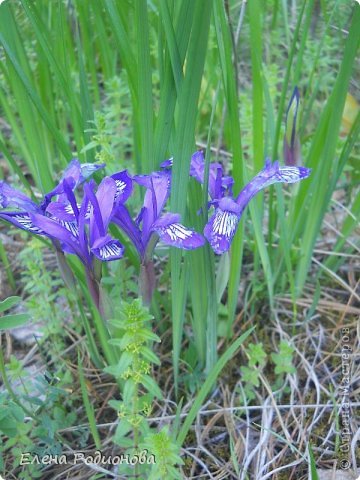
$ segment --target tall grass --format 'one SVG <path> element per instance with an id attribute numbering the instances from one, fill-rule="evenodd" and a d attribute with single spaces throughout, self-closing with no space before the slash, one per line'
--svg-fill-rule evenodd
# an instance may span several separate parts
<path id="1" fill-rule="evenodd" d="M 280 187 L 259 196 L 242 219 L 228 258 L 217 259 L 208 248 L 195 252 L 170 251 L 171 316 L 175 381 L 178 382 L 185 319 L 190 311 L 198 363 L 209 371 L 216 365 L 219 315 L 226 313 L 224 335 L 231 336 L 238 304 L 244 252 L 253 260 L 254 273 L 250 283 L 254 293 L 267 286 L 261 297 L 272 309 L 277 293 L 290 291 L 294 302 L 301 295 L 308 276 L 315 245 L 332 196 L 359 135 L 360 121 L 358 117 L 348 138 L 340 151 L 338 138 L 343 108 L 359 43 L 360 6 L 354 4 L 346 35 L 329 27 L 339 11 L 344 19 L 352 11 L 337 2 L 322 6 L 325 20 L 320 22 L 315 40 L 310 29 L 314 0 L 303 0 L 289 11 L 285 3 L 250 1 L 246 5 L 218 0 L 147 1 L 120 2 L 113 0 L 102 0 L 86 3 L 80 0 L 54 2 L 22 0 L 20 4 L 6 2 L 0 6 L 1 31 L 0 94 L 1 115 L 12 134 L 0 134 L 0 148 L 10 168 L 27 190 L 32 189 L 22 172 L 29 172 L 36 188 L 43 192 L 51 189 L 57 174 L 73 155 L 84 161 L 94 161 L 97 150 L 84 148 L 90 141 L 95 112 L 103 108 L 106 84 L 116 76 L 126 82 L 132 116 L 126 127 L 131 140 L 126 158 L 118 158 L 119 169 L 126 165 L 133 173 L 149 173 L 170 155 L 174 157 L 171 209 L 201 230 L 207 219 L 206 199 L 198 186 L 188 179 L 190 159 L 199 138 L 207 141 L 207 162 L 211 161 L 210 144 L 219 144 L 232 155 L 227 167 L 235 178 L 235 194 L 262 166 L 266 155 L 282 160 L 280 151 L 286 103 L 295 84 L 299 85 L 303 100 L 304 119 L 311 119 L 311 132 L 303 125 L 303 162 L 313 168 L 313 175 L 298 188 L 284 192 Z M 330 95 L 312 80 L 323 73 L 318 61 L 330 42 L 341 44 L 336 54 L 339 68 Z M 359 195 L 353 202 L 341 228 L 342 236 L 333 249 L 340 252 L 354 228 L 360 211 Z M 245 12 L 240 24 L 239 48 L 235 46 L 233 26 Z M 341 263 L 333 256 L 325 265 L 335 271 Z M 248 104 L 239 101 L 242 91 L 249 94 Z M 270 73 L 278 65 L 279 79 Z M 247 61 L 251 67 L 250 73 L 243 68 Z M 275 26 L 281 38 L 272 34 Z M 194 213 L 203 206 L 202 216 Z M 250 118 L 244 117 L 245 110 L 251 112 Z M 132 255 L 126 261 L 136 264 Z"/>

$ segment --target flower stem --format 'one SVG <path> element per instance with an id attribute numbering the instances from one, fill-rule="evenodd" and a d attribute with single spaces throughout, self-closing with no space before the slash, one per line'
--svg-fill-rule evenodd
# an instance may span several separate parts
<path id="1" fill-rule="evenodd" d="M 147 307 L 150 306 L 155 286 L 156 279 L 155 278 L 155 272 L 154 265 L 152 260 L 145 260 L 140 265 L 139 285 L 139 289 L 142 299 L 143 305 Z"/>

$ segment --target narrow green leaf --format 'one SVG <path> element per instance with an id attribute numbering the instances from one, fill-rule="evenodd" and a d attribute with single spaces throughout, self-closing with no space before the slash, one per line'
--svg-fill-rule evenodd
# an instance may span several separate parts
<path id="1" fill-rule="evenodd" d="M 222 370 L 235 354 L 241 345 L 255 328 L 251 328 L 243 334 L 231 344 L 218 360 L 212 369 L 208 374 L 206 379 L 196 397 L 195 398 L 183 424 L 177 437 L 177 442 L 180 447 L 182 446 L 187 435 L 195 418 L 198 413 L 211 389 Z"/>
<path id="2" fill-rule="evenodd" d="M 140 145 L 139 146 L 142 166 L 146 171 L 141 173 L 148 173 L 155 170 L 155 161 L 153 147 L 153 116 L 152 93 L 152 76 L 150 58 L 149 31 L 148 23 L 147 0 L 135 0 L 135 7 L 136 30 L 137 42 L 137 57 L 138 61 L 137 78 L 137 90 L 138 94 L 137 113 L 137 119 L 136 126 L 139 130 Z"/>
<path id="3" fill-rule="evenodd" d="M 83 402 L 89 423 L 89 427 L 95 443 L 96 449 L 101 449 L 101 442 L 97 428 L 95 415 L 93 406 L 90 401 L 87 389 L 82 363 L 80 358 L 80 354 L 78 354 L 78 367 L 79 377 L 82 395 Z"/>
<path id="4" fill-rule="evenodd" d="M 34 105 L 38 111 L 46 126 L 52 134 L 64 156 L 69 160 L 72 156 L 69 148 L 63 137 L 58 130 L 42 104 L 41 100 L 18 62 L 14 54 L 11 50 L 2 33 L 0 31 L 0 41 L 10 60 L 19 78 L 23 84 L 25 90 L 31 99 Z"/>
<path id="5" fill-rule="evenodd" d="M 319 478 L 316 467 L 316 464 L 312 449 L 310 442 L 308 445 L 309 460 L 310 466 L 310 470 L 311 476 L 310 480 L 319 480 Z"/>

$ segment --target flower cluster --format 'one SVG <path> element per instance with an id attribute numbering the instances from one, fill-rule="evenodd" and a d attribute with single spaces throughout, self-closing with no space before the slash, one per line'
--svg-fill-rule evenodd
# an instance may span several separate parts
<path id="1" fill-rule="evenodd" d="M 86 181 L 93 173 L 106 165 L 81 164 L 75 159 L 69 164 L 57 186 L 46 195 L 39 206 L 25 195 L 4 182 L 0 181 L 0 207 L 5 209 L 0 214 L 0 218 L 34 234 L 47 236 L 66 253 L 76 254 L 85 265 L 91 269 L 94 258 L 104 261 L 116 260 L 123 256 L 124 248 L 118 240 L 111 237 L 108 233 L 109 224 L 114 223 L 126 234 L 135 247 L 142 262 L 150 259 L 158 238 L 168 245 L 183 249 L 191 250 L 202 246 L 204 242 L 202 235 L 182 225 L 178 213 L 163 213 L 171 188 L 171 173 L 172 159 L 162 163 L 162 171 L 153 172 L 149 175 L 136 175 L 131 177 L 126 170 L 105 177 L 97 187 L 95 180 Z M 216 254 L 221 254 L 229 249 L 242 213 L 252 198 L 267 186 L 276 183 L 295 183 L 309 176 L 311 170 L 305 167 L 288 166 L 284 167 L 267 159 L 264 167 L 241 191 L 235 199 L 232 192 L 233 178 L 224 174 L 222 166 L 218 163 L 211 163 L 209 167 L 208 191 L 210 196 L 209 207 L 215 209 L 204 229 L 204 235 Z M 143 206 L 134 220 L 125 203 L 132 194 L 134 182 L 146 189 Z M 205 173 L 205 161 L 202 151 L 198 151 L 191 158 L 190 175 L 203 185 Z M 82 184 L 82 197 L 79 203 L 74 193 Z M 7 211 L 7 207 L 15 207 L 17 211 Z"/>
<path id="2" fill-rule="evenodd" d="M 125 232 L 136 248 L 142 261 L 149 258 L 158 239 L 169 245 L 185 249 L 193 249 L 204 245 L 204 240 L 202 236 L 181 224 L 179 215 L 170 213 L 162 213 L 170 193 L 170 174 L 166 172 L 155 172 L 150 175 L 135 176 L 131 177 L 126 170 L 105 177 L 97 187 L 95 180 L 86 181 L 92 174 L 106 165 L 80 164 L 77 160 L 73 160 L 66 169 L 58 185 L 49 193 L 45 195 L 43 201 L 38 205 L 25 195 L 4 182 L 0 182 L 0 207 L 6 209 L 0 212 L 0 217 L 18 227 L 31 233 L 49 237 L 63 252 L 77 255 L 87 268 L 92 269 L 95 258 L 104 261 L 117 260 L 123 256 L 124 248 L 118 240 L 111 237 L 108 232 L 109 224 L 113 223 L 117 225 Z M 133 220 L 125 204 L 132 192 L 134 182 L 146 188 L 144 203 L 137 217 Z M 75 194 L 82 184 L 82 193 L 80 202 Z M 8 207 L 15 207 L 17 211 L 7 211 Z"/>
<path id="3" fill-rule="evenodd" d="M 130 176 L 126 170 L 104 177 L 99 185 L 90 177 L 96 171 L 103 168 L 104 164 L 81 164 L 75 159 L 70 162 L 57 186 L 50 192 L 45 195 L 41 203 L 37 204 L 21 192 L 1 180 L 0 185 L 0 218 L 34 234 L 49 237 L 58 251 L 76 255 L 85 264 L 87 276 L 96 277 L 96 266 L 99 261 L 110 261 L 120 259 L 124 253 L 124 248 L 120 241 L 109 234 L 109 224 L 115 224 L 124 232 L 136 249 L 140 258 L 145 289 L 142 293 L 145 300 L 150 301 L 154 287 L 154 277 L 151 259 L 156 245 L 159 240 L 168 245 L 187 250 L 192 250 L 203 246 L 206 238 L 216 254 L 222 254 L 229 249 L 243 211 L 253 197 L 267 186 L 278 182 L 287 183 L 297 182 L 309 176 L 311 170 L 304 167 L 290 166 L 281 167 L 277 162 L 272 163 L 267 159 L 264 169 L 255 176 L 235 198 L 232 192 L 233 178 L 225 174 L 220 163 L 210 163 L 209 168 L 208 191 L 210 199 L 208 206 L 214 211 L 204 229 L 204 237 L 200 234 L 180 223 L 180 215 L 164 211 L 171 189 L 171 176 L 172 158 L 161 165 L 162 170 L 146 175 Z M 145 189 L 144 202 L 137 216 L 133 218 L 126 204 L 133 191 L 134 183 Z M 203 185 L 205 179 L 205 160 L 202 152 L 198 151 L 191 158 L 190 175 Z"/>

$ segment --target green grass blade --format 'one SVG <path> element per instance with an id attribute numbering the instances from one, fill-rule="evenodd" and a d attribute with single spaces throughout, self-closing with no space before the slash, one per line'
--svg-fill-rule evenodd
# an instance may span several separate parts
<path id="1" fill-rule="evenodd" d="M 82 365 L 82 364 L 79 352 L 78 357 L 78 370 L 81 389 L 83 402 L 87 416 L 89 424 L 90 431 L 94 440 L 95 445 L 98 450 L 102 449 L 101 448 L 101 442 L 99 434 L 97 429 L 94 408 L 90 401 Z"/>
<path id="2" fill-rule="evenodd" d="M 317 472 L 315 459 L 313 453 L 310 442 L 308 445 L 309 460 L 310 468 L 310 480 L 319 480 L 319 477 Z"/>
<path id="3" fill-rule="evenodd" d="M 253 330 L 254 328 L 248 330 L 232 343 L 221 356 L 208 374 L 206 379 L 193 402 L 190 410 L 187 415 L 184 423 L 181 428 L 177 437 L 177 442 L 179 446 L 182 446 L 194 420 L 214 384 L 222 370 L 235 354 L 239 348 Z"/>
<path id="4" fill-rule="evenodd" d="M 155 160 L 160 163 L 164 159 L 167 152 L 173 125 L 176 101 L 180 90 L 180 85 L 183 77 L 182 72 L 189 40 L 191 32 L 192 20 L 196 3 L 191 0 L 185 0 L 179 3 L 180 9 L 178 14 L 173 20 L 176 39 L 176 45 L 173 45 L 171 27 L 166 23 L 169 19 L 166 13 L 163 12 L 165 2 L 160 2 L 160 16 L 167 40 L 165 47 L 168 52 L 165 56 L 163 78 L 161 78 L 162 86 L 160 93 L 160 105 L 155 130 L 154 138 Z M 172 48 L 178 51 L 171 52 Z M 176 84 L 177 80 L 179 84 L 177 89 Z M 179 66 L 176 62 L 180 61 Z M 178 80 L 174 79 L 175 75 Z"/>
<path id="5" fill-rule="evenodd" d="M 15 55 L 6 41 L 2 33 L 0 31 L 0 41 L 10 60 L 19 78 L 23 85 L 25 90 L 31 99 L 39 114 L 47 127 L 53 136 L 60 150 L 67 159 L 71 159 L 71 153 L 69 148 L 62 135 L 61 135 L 46 111 L 37 93 L 31 84 L 25 73 L 17 60 Z"/>
<path id="6" fill-rule="evenodd" d="M 174 136 L 174 160 L 172 181 L 171 210 L 184 215 L 185 211 L 191 154 L 194 148 L 195 126 L 198 110 L 197 108 L 206 53 L 211 11 L 208 2 L 199 0 L 195 6 L 186 64 L 187 64 L 186 73 L 179 92 L 177 126 Z M 186 278 L 181 272 L 181 252 L 173 250 L 171 252 L 171 281 L 172 285 L 173 357 L 175 383 L 177 386 L 179 361 L 181 346 L 184 305 L 182 304 L 187 296 L 183 293 L 188 289 L 184 282 Z M 179 299 L 179 291 L 181 294 Z"/>
<path id="7" fill-rule="evenodd" d="M 135 93 L 137 90 L 137 65 L 134 61 L 133 49 L 131 48 L 131 44 L 124 24 L 118 9 L 119 4 L 117 4 L 115 0 L 107 0 L 104 4 L 116 41 L 120 56 L 121 61 L 127 71 L 129 82 L 130 91 L 132 92 L 133 100 L 135 99 Z"/>
<path id="8" fill-rule="evenodd" d="M 136 30 L 137 42 L 137 54 L 138 64 L 137 75 L 138 83 L 137 87 L 138 97 L 136 126 L 139 130 L 140 145 L 138 145 L 140 152 L 141 162 L 143 169 L 142 173 L 149 173 L 155 169 L 155 162 L 153 146 L 153 116 L 152 93 L 152 76 L 150 58 L 149 33 L 148 21 L 147 4 L 146 0 L 135 0 L 135 7 Z"/>
<path id="9" fill-rule="evenodd" d="M 223 3 L 218 0 L 214 0 L 214 19 L 216 31 L 217 42 L 219 53 L 223 85 L 231 131 L 231 136 L 233 155 L 233 176 L 236 183 L 235 191 L 238 192 L 244 183 L 245 176 L 243 160 L 243 154 L 241 142 L 241 133 L 238 108 L 238 96 L 236 86 L 235 74 L 232 59 L 232 44 Z M 230 336 L 238 298 L 238 290 L 239 286 L 242 262 L 245 214 L 242 218 L 232 244 L 231 253 L 231 265 L 229 277 L 228 296 L 228 333 Z"/>
<path id="10" fill-rule="evenodd" d="M 263 115 L 263 92 L 264 88 L 262 79 L 263 75 L 262 68 L 262 21 L 261 6 L 259 0 L 254 0 L 248 4 L 250 31 L 251 58 L 252 78 L 252 93 L 253 115 L 252 121 L 253 141 L 253 159 L 254 171 L 257 172 L 263 168 L 264 162 L 264 138 Z M 261 205 L 261 198 L 258 196 L 258 204 Z"/>
<path id="11" fill-rule="evenodd" d="M 78 54 L 80 93 L 81 112 L 81 116 L 80 123 L 81 121 L 82 139 L 82 147 L 89 143 L 91 138 L 89 132 L 85 131 L 91 126 L 91 123 L 94 119 L 94 113 L 89 91 L 87 78 L 83 56 L 83 50 L 80 41 L 80 37 L 77 29 L 76 42 Z M 95 158 L 94 150 L 92 149 L 86 152 L 83 160 L 89 162 L 94 162 Z M 79 151 L 79 156 L 82 161 L 80 152 Z"/>

